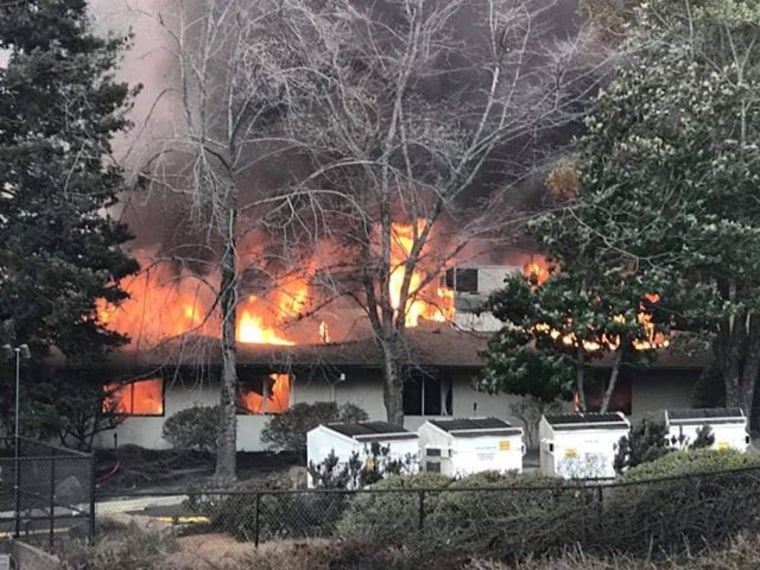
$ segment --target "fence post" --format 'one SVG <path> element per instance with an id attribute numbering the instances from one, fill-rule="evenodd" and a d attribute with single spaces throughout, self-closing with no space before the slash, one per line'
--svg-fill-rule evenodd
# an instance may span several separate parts
<path id="1" fill-rule="evenodd" d="M 598 523 L 597 528 L 600 533 L 603 529 L 604 495 L 604 485 L 598 485 L 597 490 L 597 515 Z"/>
<path id="2" fill-rule="evenodd" d="M 94 452 L 91 452 L 89 457 L 90 465 L 90 484 L 89 527 L 88 531 L 90 544 L 93 544 L 95 540 L 96 528 L 96 473 L 95 456 Z"/>
<path id="3" fill-rule="evenodd" d="M 56 483 L 55 485 L 56 477 L 56 448 L 52 447 L 51 453 L 50 486 L 50 509 L 49 532 L 49 546 L 52 550 L 54 543 L 55 521 L 56 520 L 55 513 L 55 493 Z"/>
<path id="4" fill-rule="evenodd" d="M 422 531 L 424 527 L 424 507 L 425 491 L 420 489 L 419 494 L 419 508 L 418 531 Z"/>
<path id="5" fill-rule="evenodd" d="M 255 547 L 258 548 L 260 539 L 260 505 L 261 493 L 256 491 L 255 498 L 255 517 L 254 524 L 255 528 L 254 543 Z"/>

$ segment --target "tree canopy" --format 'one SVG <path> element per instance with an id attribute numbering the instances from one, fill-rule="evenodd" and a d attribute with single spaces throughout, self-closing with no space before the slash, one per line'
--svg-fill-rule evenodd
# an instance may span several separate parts
<path id="1" fill-rule="evenodd" d="M 640 311 L 637 299 L 650 292 L 659 298 L 651 307 L 653 324 L 693 332 L 714 343 L 729 405 L 740 405 L 749 413 L 760 357 L 760 322 L 757 318 L 760 271 L 760 202 L 757 198 L 760 163 L 758 153 L 758 92 L 760 8 L 738 0 L 657 0 L 638 8 L 622 50 L 626 54 L 611 84 L 599 95 L 594 113 L 586 120 L 586 134 L 578 141 L 570 167 L 566 164 L 550 178 L 562 206 L 533 220 L 530 229 L 548 255 L 558 261 L 566 278 L 548 284 L 571 298 L 558 304 L 571 312 L 574 324 L 603 331 L 613 315 Z M 606 320 L 597 323 L 583 316 L 595 312 L 593 299 L 605 300 L 598 308 Z"/>
<path id="2" fill-rule="evenodd" d="M 28 343 L 39 360 L 53 344 L 69 357 L 90 360 L 125 340 L 99 322 L 95 305 L 99 298 L 118 303 L 126 294 L 117 286 L 119 279 L 137 270 L 137 265 L 119 247 L 131 236 L 126 228 L 107 213 L 124 187 L 121 170 L 111 158 L 111 139 L 129 126 L 126 116 L 133 90 L 114 79 L 114 70 L 127 38 L 99 38 L 91 32 L 85 0 L 42 0 L 4 3 L 0 7 L 0 47 L 9 58 L 0 72 L 0 294 L 0 342 L 14 344 Z"/>

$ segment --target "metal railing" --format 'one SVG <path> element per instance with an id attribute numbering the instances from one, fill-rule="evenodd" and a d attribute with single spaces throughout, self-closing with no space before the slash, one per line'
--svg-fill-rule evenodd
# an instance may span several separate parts
<path id="1" fill-rule="evenodd" d="M 443 544 L 504 559 L 557 552 L 576 544 L 588 550 L 655 553 L 717 545 L 740 531 L 760 531 L 760 467 L 644 481 L 616 482 L 560 481 L 554 486 L 528 476 L 509 486 L 462 487 L 460 482 L 440 488 L 379 488 L 359 490 L 267 490 L 224 492 L 150 493 L 150 497 L 177 497 L 175 507 L 163 507 L 164 516 L 177 523 L 193 523 L 195 533 L 208 530 L 232 533 L 236 538 L 255 543 L 274 540 L 313 538 L 357 539 L 382 544 Z"/>
<path id="2" fill-rule="evenodd" d="M 0 438 L 0 535 L 20 537 L 37 542 L 47 536 L 48 544 L 52 547 L 56 533 L 78 528 L 81 534 L 91 538 L 94 534 L 95 514 L 95 482 L 94 459 L 92 455 L 21 437 L 17 438 Z"/>

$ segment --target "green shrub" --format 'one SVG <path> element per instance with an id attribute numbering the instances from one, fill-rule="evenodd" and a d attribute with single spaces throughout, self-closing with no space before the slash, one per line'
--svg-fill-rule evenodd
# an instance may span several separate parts
<path id="1" fill-rule="evenodd" d="M 371 488 L 382 492 L 362 493 L 352 497 L 345 513 L 337 525 L 338 536 L 345 539 L 374 540 L 384 544 L 391 542 L 399 542 L 419 532 L 420 510 L 420 494 L 405 492 L 412 489 L 444 489 L 452 482 L 448 477 L 433 473 L 420 473 L 412 476 L 392 476 L 375 484 Z M 429 516 L 436 508 L 438 496 L 436 492 L 425 493 L 423 504 L 423 517 Z"/>
<path id="2" fill-rule="evenodd" d="M 353 452 L 347 462 L 341 463 L 333 451 L 320 463 L 309 462 L 307 470 L 315 486 L 319 488 L 346 489 L 360 489 L 378 482 L 390 476 L 411 474 L 416 470 L 418 463 L 417 457 L 409 455 L 401 460 L 390 456 L 391 444 L 385 446 L 373 441 L 369 447 L 365 447 L 363 453 Z"/>
<path id="3" fill-rule="evenodd" d="M 306 433 L 321 424 L 340 422 L 345 423 L 357 423 L 368 419 L 367 413 L 359 407 L 350 403 L 339 406 L 334 402 L 317 402 L 312 404 L 304 403 L 297 403 L 284 413 L 272 417 L 262 432 L 261 441 L 271 449 L 292 451 L 305 454 L 306 448 Z"/>
<path id="4" fill-rule="evenodd" d="M 170 442 L 174 448 L 178 449 L 208 452 L 215 452 L 218 444 L 219 427 L 221 423 L 221 414 L 219 406 L 195 406 L 180 411 L 168 418 L 163 427 L 162 434 L 163 438 Z"/>
<path id="5" fill-rule="evenodd" d="M 711 427 L 706 424 L 698 429 L 696 435 L 695 439 L 690 445 L 691 449 L 708 448 L 713 446 L 715 442 L 715 436 Z"/>
<path id="6" fill-rule="evenodd" d="M 620 473 L 631 467 L 658 459 L 671 451 L 668 445 L 668 431 L 664 422 L 644 418 L 637 424 L 633 425 L 628 436 L 623 436 L 619 441 L 614 463 L 615 470 Z"/>
<path id="7" fill-rule="evenodd" d="M 621 477 L 620 481 L 637 481 L 674 476 L 724 471 L 756 466 L 760 467 L 760 458 L 752 455 L 733 450 L 692 449 L 672 452 L 654 461 L 642 464 L 627 471 Z"/>
<path id="8" fill-rule="evenodd" d="M 228 532 L 241 541 L 255 541 L 257 519 L 259 541 L 328 537 L 333 534 L 335 525 L 342 516 L 347 504 L 346 495 L 339 493 L 313 493 L 306 491 L 293 493 L 262 493 L 258 499 L 259 518 L 256 517 L 257 497 L 255 493 L 231 495 L 223 498 L 211 515 L 211 527 L 218 531 Z"/>
<path id="9" fill-rule="evenodd" d="M 589 514 L 584 511 L 592 509 L 593 490 L 560 479 L 530 474 L 503 474 L 495 472 L 482 472 L 464 478 L 452 484 L 438 497 L 435 510 L 426 522 L 443 537 L 448 545 L 474 554 L 502 559 L 521 559 L 535 552 L 558 552 L 568 545 L 583 540 Z"/>
<path id="10" fill-rule="evenodd" d="M 641 550 L 668 554 L 685 549 L 694 551 L 707 546 L 717 546 L 740 531 L 757 531 L 760 527 L 757 515 L 760 510 L 760 459 L 732 450 L 693 449 L 674 452 L 652 462 L 642 464 L 629 470 L 620 478 L 621 486 L 608 489 L 605 495 L 605 506 L 600 539 L 605 548 L 636 553 Z"/>

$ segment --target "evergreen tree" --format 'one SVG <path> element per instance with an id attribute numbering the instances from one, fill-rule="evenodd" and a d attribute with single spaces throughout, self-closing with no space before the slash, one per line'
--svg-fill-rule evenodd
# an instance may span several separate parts
<path id="1" fill-rule="evenodd" d="M 624 60 L 614 81 L 599 97 L 595 111 L 587 122 L 587 132 L 577 146 L 577 185 L 573 190 L 572 177 L 557 171 L 552 181 L 568 181 L 557 192 L 570 203 L 539 218 L 530 228 L 545 249 L 571 277 L 565 292 L 572 298 L 584 292 L 578 281 L 609 297 L 611 278 L 623 291 L 633 285 L 662 295 L 655 307 L 661 319 L 680 331 L 689 331 L 713 346 L 724 386 L 726 405 L 742 407 L 749 418 L 760 365 L 760 168 L 760 4 L 738 0 L 654 0 L 637 9 Z"/>
<path id="2" fill-rule="evenodd" d="M 15 345 L 28 342 L 38 363 L 53 344 L 70 358 L 87 361 L 102 355 L 106 349 L 124 342 L 124 337 L 110 331 L 98 319 L 96 305 L 98 298 L 115 303 L 126 297 L 117 282 L 137 270 L 137 264 L 119 248 L 130 236 L 126 226 L 114 220 L 108 211 L 124 188 L 122 171 L 111 158 L 111 139 L 129 126 L 126 114 L 135 91 L 114 79 L 114 71 L 128 38 L 101 38 L 93 34 L 85 0 L 28 0 L 0 4 L 0 48 L 8 58 L 0 72 L 0 323 L 0 342 Z M 2 367 L 5 391 L 0 400 L 9 403 L 9 367 Z"/>

